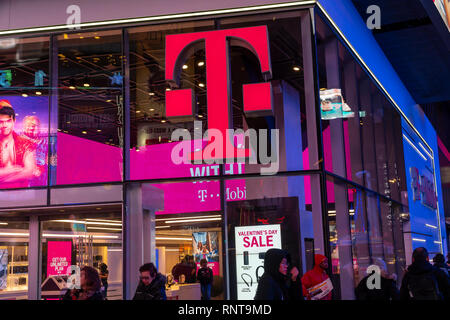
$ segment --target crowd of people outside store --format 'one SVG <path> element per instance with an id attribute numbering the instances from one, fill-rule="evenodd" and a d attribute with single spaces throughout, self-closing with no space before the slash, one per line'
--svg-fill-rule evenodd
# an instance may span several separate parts
<path id="1" fill-rule="evenodd" d="M 433 259 L 433 266 L 430 262 L 428 251 L 422 247 L 414 249 L 412 256 L 412 263 L 406 270 L 399 289 L 397 283 L 397 275 L 388 273 L 386 263 L 381 259 L 375 259 L 374 264 L 380 271 L 380 279 L 378 287 L 369 286 L 370 279 L 373 274 L 369 274 L 361 280 L 355 290 L 356 300 L 367 301 L 424 300 L 450 300 L 450 261 L 445 262 L 443 254 L 436 254 Z M 298 268 L 291 263 L 291 256 L 287 251 L 280 249 L 270 249 L 264 255 L 264 272 L 258 283 L 255 300 L 285 300 L 289 301 L 310 300 L 332 300 L 334 287 L 331 279 L 327 273 L 328 265 L 328 259 L 323 255 L 315 253 L 314 267 L 301 276 Z M 166 286 L 172 284 L 176 281 L 185 281 L 189 283 L 200 282 L 202 300 L 210 300 L 213 280 L 213 270 L 207 266 L 207 259 L 201 259 L 199 271 L 190 256 L 186 256 L 184 260 L 173 268 L 170 279 L 159 272 L 153 263 L 146 263 L 139 268 L 139 282 L 133 300 L 167 300 Z M 67 291 L 60 299 L 65 300 L 105 300 L 107 296 L 108 280 L 108 267 L 102 263 L 99 267 L 100 272 L 95 268 L 86 266 L 81 269 L 80 280 L 80 288 Z"/>

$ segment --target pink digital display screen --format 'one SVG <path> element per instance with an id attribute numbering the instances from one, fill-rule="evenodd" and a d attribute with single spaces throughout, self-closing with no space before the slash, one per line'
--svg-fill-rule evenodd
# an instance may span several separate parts
<path id="1" fill-rule="evenodd" d="M 0 96 L 0 189 L 34 187 L 47 185 L 48 131 L 48 97 Z"/>
<path id="2" fill-rule="evenodd" d="M 47 244 L 48 247 L 47 252 L 47 277 L 57 275 L 67 275 L 71 265 L 72 247 L 72 241 L 49 241 Z"/>

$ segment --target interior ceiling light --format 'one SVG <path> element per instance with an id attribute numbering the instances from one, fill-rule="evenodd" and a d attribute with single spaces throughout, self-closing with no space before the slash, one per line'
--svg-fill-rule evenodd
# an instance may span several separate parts
<path id="1" fill-rule="evenodd" d="M 183 65 L 182 68 L 183 69 L 185 70 L 188 69 L 188 65 Z"/>
<path id="2" fill-rule="evenodd" d="M 207 218 L 203 219 L 192 219 L 186 220 L 168 221 L 164 222 L 167 224 L 172 223 L 170 224 L 177 223 L 181 223 L 196 222 L 200 222 L 217 221 L 223 219 L 221 218 Z"/>
<path id="3" fill-rule="evenodd" d="M 301 70 L 300 69 L 298 66 L 295 66 L 294 65 L 293 70 L 297 72 Z"/>
<path id="4" fill-rule="evenodd" d="M 184 238 L 168 237 L 155 237 L 155 240 L 165 240 L 182 241 L 192 241 L 192 238 Z"/>
<path id="5" fill-rule="evenodd" d="M 116 228 L 111 228 L 97 227 L 93 227 L 89 226 L 88 229 L 104 230 L 115 231 L 122 231 L 122 229 Z"/>
<path id="6" fill-rule="evenodd" d="M 29 233 L 21 233 L 5 232 L 0 232 L 0 236 L 11 236 L 24 237 L 28 237 L 29 235 Z"/>
<path id="7" fill-rule="evenodd" d="M 205 215 L 203 216 L 199 216 L 187 217 L 171 218 L 155 219 L 155 221 L 166 221 L 183 220 L 195 219 L 202 218 L 210 218 L 221 217 L 221 215 Z"/>
<path id="8" fill-rule="evenodd" d="M 199 86 L 203 88 L 204 86 L 205 88 L 205 84 L 203 83 L 199 83 Z"/>
<path id="9" fill-rule="evenodd" d="M 154 96 L 156 94 L 154 92 L 150 92 L 149 94 L 150 96 Z"/>
<path id="10" fill-rule="evenodd" d="M 39 91 L 36 91 L 35 93 L 36 95 L 40 95 L 43 94 Z"/>
<path id="11" fill-rule="evenodd" d="M 198 62 L 198 65 L 199 67 L 204 66 L 205 63 L 203 61 L 199 61 L 201 62 Z"/>

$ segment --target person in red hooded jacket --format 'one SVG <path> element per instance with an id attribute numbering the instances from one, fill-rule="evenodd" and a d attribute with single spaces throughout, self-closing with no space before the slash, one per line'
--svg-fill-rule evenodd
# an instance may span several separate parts
<path id="1" fill-rule="evenodd" d="M 303 295 L 309 300 L 316 300 L 315 295 L 320 296 L 324 290 L 328 291 L 331 285 L 331 289 L 332 287 L 329 277 L 326 272 L 326 270 L 328 267 L 328 262 L 327 258 L 323 255 L 319 254 L 315 254 L 314 261 L 315 259 L 315 264 L 313 269 L 305 273 L 301 279 L 303 290 Z M 320 298 L 320 300 L 332 300 L 332 292 L 330 289 L 329 293 Z M 314 287 L 317 290 L 313 290 Z"/>

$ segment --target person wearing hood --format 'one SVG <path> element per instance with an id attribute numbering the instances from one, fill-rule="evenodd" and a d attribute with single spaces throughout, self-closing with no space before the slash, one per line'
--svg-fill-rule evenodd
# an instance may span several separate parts
<path id="1" fill-rule="evenodd" d="M 450 300 L 450 283 L 449 279 L 443 271 L 438 268 L 431 265 L 429 261 L 428 251 L 424 247 L 420 247 L 413 250 L 412 263 L 408 268 L 403 278 L 400 293 L 400 300 Z"/>
<path id="2" fill-rule="evenodd" d="M 450 276 L 450 268 L 445 262 L 445 258 L 443 254 L 439 253 L 433 257 L 433 265 L 438 268 L 442 270 L 447 276 Z"/>
<path id="3" fill-rule="evenodd" d="M 140 281 L 135 293 L 133 300 L 166 300 L 165 286 L 166 278 L 162 274 L 158 273 L 156 268 L 153 263 L 148 263 L 141 266 L 139 270 L 140 274 Z"/>
<path id="4" fill-rule="evenodd" d="M 316 300 L 318 296 L 323 296 L 319 300 L 332 300 L 332 286 L 331 281 L 329 277 L 326 272 L 328 265 L 328 259 L 323 255 L 319 254 L 315 254 L 314 259 L 315 264 L 313 269 L 305 273 L 301 280 L 303 288 L 303 295 L 309 300 Z M 329 292 L 325 294 L 324 292 Z"/>
<path id="5" fill-rule="evenodd" d="M 386 264 L 382 259 L 378 258 L 374 260 L 374 265 L 378 266 L 380 270 L 380 288 L 369 288 L 368 283 L 369 278 L 373 274 L 369 274 L 361 280 L 355 291 L 356 296 L 357 300 L 370 301 L 384 301 L 399 300 L 399 291 L 396 285 L 396 275 L 392 274 L 391 276 L 388 272 Z"/>
<path id="6" fill-rule="evenodd" d="M 254 300 L 303 300 L 301 293 L 301 284 L 298 270 L 295 266 L 289 270 L 290 260 L 290 256 L 287 251 L 273 248 L 267 251 L 264 256 L 264 272 L 258 282 L 258 286 Z"/>

